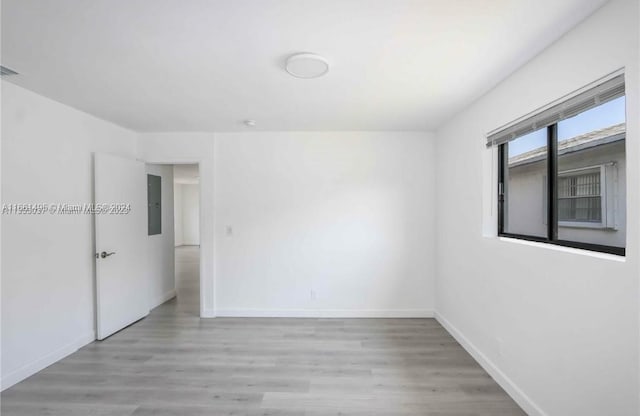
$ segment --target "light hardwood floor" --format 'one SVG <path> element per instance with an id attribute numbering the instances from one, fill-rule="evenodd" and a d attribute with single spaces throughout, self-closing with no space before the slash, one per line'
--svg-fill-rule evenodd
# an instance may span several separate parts
<path id="1" fill-rule="evenodd" d="M 199 267 L 200 265 L 199 246 L 181 246 L 176 248 L 175 253 L 175 268 L 176 270 L 175 279 L 177 298 L 175 305 L 176 312 L 199 316 L 200 299 L 199 297 L 200 293 L 199 288 L 200 284 L 199 279 Z"/>
<path id="2" fill-rule="evenodd" d="M 101 342 L 95 342 L 2 393 L 2 415 L 95 416 L 256 416 L 260 415 L 305 416 L 401 416 L 418 415 L 441 416 L 508 416 L 525 414 L 434 319 L 247 319 L 233 318 L 199 319 L 197 315 L 197 247 L 177 250 L 178 298 L 161 305 L 145 319 Z"/>

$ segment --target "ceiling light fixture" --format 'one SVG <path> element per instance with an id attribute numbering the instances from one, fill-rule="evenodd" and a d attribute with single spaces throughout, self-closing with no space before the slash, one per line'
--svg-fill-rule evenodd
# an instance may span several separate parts
<path id="1" fill-rule="evenodd" d="M 329 64 L 326 59 L 318 55 L 311 53 L 298 53 L 287 58 L 285 68 L 288 73 L 294 77 L 306 79 L 317 78 L 326 74 L 329 70 Z"/>
<path id="2" fill-rule="evenodd" d="M 251 119 L 247 119 L 249 120 L 245 120 L 244 123 L 247 127 L 255 127 L 256 123 L 256 121 Z"/>

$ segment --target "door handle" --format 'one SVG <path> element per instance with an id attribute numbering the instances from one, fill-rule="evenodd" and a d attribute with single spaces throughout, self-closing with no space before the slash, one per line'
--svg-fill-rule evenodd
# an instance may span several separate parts
<path id="1" fill-rule="evenodd" d="M 104 251 L 100 253 L 100 257 L 103 258 L 105 258 L 112 255 L 117 254 L 114 252 L 108 252 Z"/>

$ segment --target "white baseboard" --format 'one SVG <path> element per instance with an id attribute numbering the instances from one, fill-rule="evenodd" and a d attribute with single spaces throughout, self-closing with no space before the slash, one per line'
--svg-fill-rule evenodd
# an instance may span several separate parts
<path id="1" fill-rule="evenodd" d="M 217 316 L 215 310 L 207 309 L 203 310 L 202 309 L 200 317 L 203 318 L 214 318 Z"/>
<path id="2" fill-rule="evenodd" d="M 72 342 L 36 360 L 17 369 L 2 377 L 0 381 L 0 389 L 3 391 L 27 378 L 62 359 L 88 344 L 94 341 L 96 337 L 94 332 L 90 332 L 78 338 Z"/>
<path id="3" fill-rule="evenodd" d="M 435 318 L 462 346 L 482 367 L 509 395 L 529 416 L 549 416 L 538 405 L 505 374 L 501 371 L 497 365 L 493 362 L 484 354 L 467 338 L 461 332 L 439 313 L 435 311 Z"/>
<path id="4" fill-rule="evenodd" d="M 367 310 L 345 310 L 323 309 L 284 309 L 280 310 L 272 309 L 222 309 L 216 310 L 214 316 L 221 317 L 272 317 L 295 318 L 433 318 L 434 314 L 432 310 L 415 309 Z"/>
<path id="5" fill-rule="evenodd" d="M 161 296 L 157 298 L 153 301 L 150 309 L 153 309 L 169 300 L 177 296 L 175 289 L 172 289 Z"/>

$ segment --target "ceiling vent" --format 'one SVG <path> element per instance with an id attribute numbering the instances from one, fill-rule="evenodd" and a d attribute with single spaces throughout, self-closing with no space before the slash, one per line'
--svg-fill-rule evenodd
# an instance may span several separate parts
<path id="1" fill-rule="evenodd" d="M 0 66 L 0 76 L 4 77 L 9 76 L 18 75 L 18 73 L 6 67 L 2 66 Z"/>

